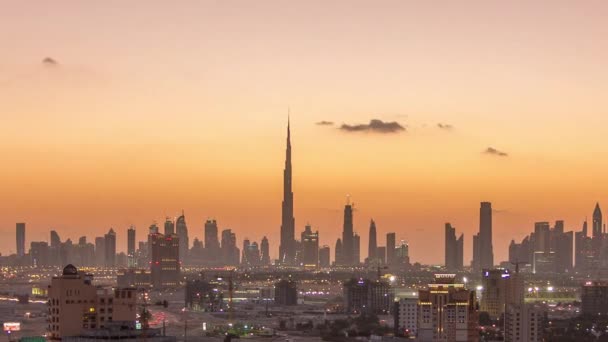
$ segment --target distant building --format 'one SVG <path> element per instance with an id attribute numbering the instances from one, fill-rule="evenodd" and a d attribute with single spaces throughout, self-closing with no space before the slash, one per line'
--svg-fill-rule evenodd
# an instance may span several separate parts
<path id="1" fill-rule="evenodd" d="M 604 316 L 608 315 L 608 282 L 592 281 L 588 281 L 582 286 L 581 293 L 581 314 L 589 316 Z"/>
<path id="2" fill-rule="evenodd" d="M 136 255 L 135 257 L 136 249 L 136 234 L 135 227 L 131 226 L 127 231 L 128 242 L 127 247 L 128 267 L 136 267 L 137 263 L 136 262 Z"/>
<path id="3" fill-rule="evenodd" d="M 95 240 L 95 262 L 96 266 L 101 267 L 105 266 L 106 262 L 105 253 L 106 253 L 105 246 L 105 237 L 96 237 Z"/>
<path id="4" fill-rule="evenodd" d="M 465 288 L 463 284 L 455 284 L 455 274 L 436 274 L 434 283 L 428 285 L 428 289 L 419 290 L 417 339 L 424 341 L 458 341 L 479 342 L 477 303 L 475 293 Z"/>
<path id="5" fill-rule="evenodd" d="M 368 259 L 371 263 L 372 262 L 377 259 L 377 251 L 378 247 L 377 242 L 377 238 L 376 225 L 373 219 L 372 219 L 370 223 L 369 233 L 368 244 Z"/>
<path id="6" fill-rule="evenodd" d="M 104 237 L 105 243 L 104 242 L 105 252 L 105 267 L 116 267 L 116 234 L 112 228 L 108 232 Z"/>
<path id="7" fill-rule="evenodd" d="M 336 265 L 342 265 L 343 263 L 343 254 L 342 241 L 339 237 L 336 242 L 335 249 L 335 257 L 334 261 Z"/>
<path id="8" fill-rule="evenodd" d="M 319 249 L 319 266 L 322 268 L 326 268 L 330 267 L 330 247 L 326 245 L 325 245 Z"/>
<path id="9" fill-rule="evenodd" d="M 319 265 L 319 235 L 318 231 L 313 232 L 310 225 L 306 225 L 304 230 L 301 234 L 301 238 L 302 262 L 303 266 L 309 268 L 317 268 Z"/>
<path id="10" fill-rule="evenodd" d="M 342 238 L 341 242 L 342 244 L 342 252 L 341 263 L 344 265 L 350 266 L 354 264 L 355 249 L 354 244 L 353 217 L 353 207 L 349 202 L 345 205 L 344 212 L 344 216 Z"/>
<path id="11" fill-rule="evenodd" d="M 166 219 L 164 225 L 164 235 L 174 235 L 175 233 L 175 225 L 173 221 L 172 221 L 170 217 L 166 217 Z"/>
<path id="12" fill-rule="evenodd" d="M 91 280 L 92 276 L 79 273 L 75 266 L 70 264 L 65 267 L 61 276 L 52 278 L 48 293 L 48 304 L 49 308 L 48 323 L 48 330 L 51 339 L 64 339 L 71 336 L 78 336 L 89 330 L 101 329 L 115 321 L 135 322 L 137 309 L 136 302 L 136 289 L 100 289 L 92 285 Z"/>
<path id="13" fill-rule="evenodd" d="M 30 242 L 30 255 L 32 266 L 39 267 L 49 266 L 49 246 L 47 242 Z"/>
<path id="14" fill-rule="evenodd" d="M 410 265 L 409 250 L 409 246 L 407 242 L 403 240 L 402 240 L 399 245 L 400 246 L 396 247 L 393 259 L 393 266 L 401 268 L 401 269 L 406 268 Z"/>
<path id="15" fill-rule="evenodd" d="M 22 258 L 25 254 L 25 230 L 26 226 L 25 223 L 17 223 L 16 226 L 16 244 L 17 256 Z"/>
<path id="16" fill-rule="evenodd" d="M 261 263 L 263 266 L 267 266 L 271 264 L 271 261 L 269 253 L 269 244 L 268 240 L 266 236 L 264 236 L 261 242 Z"/>
<path id="17" fill-rule="evenodd" d="M 464 264 L 463 255 L 464 236 L 462 233 L 459 238 L 456 238 L 456 229 L 452 227 L 450 223 L 445 223 L 445 248 L 444 252 L 445 258 L 445 266 L 448 271 L 459 271 L 463 269 Z"/>
<path id="18" fill-rule="evenodd" d="M 184 212 L 182 210 L 182 214 L 177 218 L 176 223 L 176 233 L 179 239 L 179 250 L 180 260 L 184 263 L 188 262 L 189 242 L 188 229 L 186 224 Z"/>
<path id="19" fill-rule="evenodd" d="M 218 263 L 221 259 L 221 255 L 220 244 L 218 234 L 218 226 L 216 220 L 207 220 L 205 224 L 204 231 L 204 242 L 205 254 L 206 258 L 211 264 Z"/>
<path id="20" fill-rule="evenodd" d="M 240 262 L 240 251 L 237 245 L 236 235 L 230 229 L 222 230 L 221 252 L 222 258 L 222 264 L 229 266 L 238 266 Z"/>
<path id="21" fill-rule="evenodd" d="M 352 278 L 344 283 L 343 288 L 343 294 L 346 304 L 346 309 L 347 313 L 354 313 L 385 314 L 389 313 L 393 304 L 394 295 L 387 281 L 381 280 L 360 279 Z"/>
<path id="22" fill-rule="evenodd" d="M 150 270 L 146 270 L 142 269 L 137 270 L 133 268 L 131 268 L 122 271 L 117 274 L 117 283 L 118 287 L 126 288 L 131 287 L 139 289 L 143 289 L 148 288 L 152 286 L 152 279 Z"/>
<path id="23" fill-rule="evenodd" d="M 378 247 L 376 255 L 378 260 L 380 264 L 386 264 L 387 262 L 386 256 L 387 254 L 387 250 L 385 246 L 381 246 L 379 247 Z M 394 256 L 394 253 L 393 254 Z"/>
<path id="24" fill-rule="evenodd" d="M 297 305 L 298 294 L 297 293 L 297 285 L 295 281 L 291 280 L 283 279 L 275 284 L 275 304 L 283 306 L 290 306 Z"/>
<path id="25" fill-rule="evenodd" d="M 353 247 L 352 260 L 352 265 L 358 266 L 360 264 L 361 260 L 360 256 L 361 246 L 360 241 L 360 237 L 356 232 L 353 236 L 353 244 L 352 249 Z"/>
<path id="26" fill-rule="evenodd" d="M 181 276 L 181 266 L 179 254 L 179 238 L 175 235 L 149 234 L 149 240 L 151 243 L 151 260 L 150 267 L 152 280 L 152 284 L 155 288 L 174 287 L 179 285 Z"/>
<path id="27" fill-rule="evenodd" d="M 396 246 L 396 234 L 394 233 L 388 233 L 386 236 L 386 264 L 391 265 L 394 263 L 395 250 Z"/>
<path id="28" fill-rule="evenodd" d="M 480 218 L 479 233 L 474 236 L 473 269 L 479 272 L 484 269 L 490 269 L 494 268 L 492 230 L 492 207 L 490 202 L 481 202 L 480 207 Z"/>

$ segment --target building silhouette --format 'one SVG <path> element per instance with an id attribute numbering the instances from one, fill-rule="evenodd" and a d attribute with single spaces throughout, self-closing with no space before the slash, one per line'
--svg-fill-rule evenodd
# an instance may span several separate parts
<path id="1" fill-rule="evenodd" d="M 462 233 L 459 238 L 456 238 L 456 229 L 452 227 L 450 223 L 445 223 L 445 249 L 444 253 L 445 257 L 445 266 L 448 271 L 459 271 L 463 269 L 464 264 L 463 255 L 464 236 Z"/>
<path id="2" fill-rule="evenodd" d="M 116 267 L 116 234 L 111 227 L 109 231 L 104 237 L 105 259 L 105 267 Z"/>
<path id="3" fill-rule="evenodd" d="M 394 260 L 396 244 L 396 234 L 392 232 L 386 235 L 386 264 L 391 265 L 393 264 Z"/>
<path id="4" fill-rule="evenodd" d="M 297 286 L 296 282 L 290 279 L 284 279 L 275 283 L 275 305 L 288 306 L 292 306 L 297 305 L 297 298 L 298 300 L 297 291 Z"/>
<path id="5" fill-rule="evenodd" d="M 601 209 L 600 208 L 599 203 L 596 203 L 596 205 L 594 209 L 592 219 L 593 217 L 592 226 L 592 236 L 594 239 L 598 238 L 598 239 L 602 238 L 602 227 L 603 229 L 602 222 L 603 222 Z"/>
<path id="6" fill-rule="evenodd" d="M 363 313 L 370 314 L 386 314 L 390 312 L 394 296 L 388 283 L 383 280 L 376 280 L 352 278 L 344 283 L 343 288 L 343 294 L 346 304 L 346 312 L 350 314 L 359 314 Z"/>
<path id="7" fill-rule="evenodd" d="M 266 236 L 264 236 L 261 242 L 261 264 L 265 266 L 267 266 L 271 264 L 271 262 L 269 252 L 269 244 L 268 240 Z"/>
<path id="8" fill-rule="evenodd" d="M 361 251 L 360 244 L 360 237 L 356 232 L 353 236 L 353 246 L 352 261 L 352 265 L 356 266 L 360 264 L 360 249 Z"/>
<path id="9" fill-rule="evenodd" d="M 175 233 L 175 224 L 170 217 L 166 217 L 166 219 L 164 225 L 164 234 L 167 235 L 174 235 Z"/>
<path id="10" fill-rule="evenodd" d="M 279 263 L 289 265 L 294 265 L 296 259 L 295 236 L 295 225 L 293 196 L 292 185 L 292 174 L 291 151 L 290 128 L 290 124 L 288 119 L 287 134 L 287 141 L 284 174 L 283 193 L 281 231 L 280 229 Z"/>
<path id="11" fill-rule="evenodd" d="M 189 241 L 188 230 L 185 218 L 184 212 L 182 209 L 182 214 L 177 218 L 176 223 L 176 233 L 179 239 L 179 252 L 180 258 L 183 263 L 188 260 L 189 248 Z"/>
<path id="12" fill-rule="evenodd" d="M 377 249 L 378 251 L 377 238 L 376 225 L 373 219 L 372 219 L 370 223 L 369 233 L 368 244 L 368 258 L 370 262 L 372 262 L 377 259 Z"/>
<path id="13" fill-rule="evenodd" d="M 318 231 L 313 232 L 310 225 L 306 225 L 304 230 L 301 234 L 301 238 L 300 242 L 301 244 L 302 258 L 302 263 L 304 267 L 311 268 L 317 268 L 319 265 L 319 235 Z"/>
<path id="14" fill-rule="evenodd" d="M 330 267 L 330 247 L 326 245 L 323 245 L 319 250 L 319 266 L 322 268 L 326 268 Z"/>
<path id="15" fill-rule="evenodd" d="M 150 266 L 152 285 L 156 288 L 174 287 L 179 285 L 181 274 L 181 265 L 179 253 L 179 239 L 176 234 L 170 235 L 166 235 L 158 233 L 150 233 L 149 238 L 151 253 L 151 259 Z"/>
<path id="16" fill-rule="evenodd" d="M 336 242 L 335 249 L 335 257 L 334 261 L 336 265 L 342 265 L 344 264 L 343 257 L 343 248 L 342 241 L 339 237 Z"/>
<path id="17" fill-rule="evenodd" d="M 490 202 L 481 202 L 480 209 L 480 228 L 478 234 L 475 235 L 473 241 L 473 269 L 479 271 L 483 269 L 493 269 L 494 263 L 492 237 L 492 208 Z"/>
<path id="18" fill-rule="evenodd" d="M 230 228 L 222 231 L 221 251 L 222 261 L 222 265 L 233 266 L 238 266 L 240 262 L 240 251 L 237 245 L 237 241 L 235 233 L 232 232 Z"/>
<path id="19" fill-rule="evenodd" d="M 134 226 L 130 226 L 127 231 L 128 242 L 127 247 L 128 267 L 136 267 L 136 231 Z"/>
<path id="20" fill-rule="evenodd" d="M 344 265 L 354 265 L 354 243 L 353 220 L 353 208 L 349 201 L 345 206 L 344 211 L 344 216 L 342 238 L 342 258 L 341 263 Z"/>
<path id="21" fill-rule="evenodd" d="M 50 264 L 49 255 L 50 251 L 49 250 L 49 246 L 47 242 L 36 242 L 32 241 L 30 244 L 30 255 L 32 266 L 39 267 L 49 266 Z"/>
<path id="22" fill-rule="evenodd" d="M 221 254 L 219 238 L 217 220 L 208 220 L 205 222 L 204 233 L 204 242 L 205 256 L 209 263 L 213 264 L 221 261 Z"/>
<path id="23" fill-rule="evenodd" d="M 22 258 L 25 254 L 25 227 L 26 229 L 25 223 L 17 223 L 16 226 L 16 246 L 17 256 Z"/>

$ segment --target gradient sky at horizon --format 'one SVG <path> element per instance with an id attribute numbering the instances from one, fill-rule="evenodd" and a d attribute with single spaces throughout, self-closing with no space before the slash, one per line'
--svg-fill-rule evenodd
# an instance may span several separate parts
<path id="1" fill-rule="evenodd" d="M 342 230 L 342 210 L 348 193 L 356 205 L 355 230 L 361 235 L 362 256 L 367 255 L 367 235 L 370 218 L 377 222 L 380 245 L 390 230 L 409 242 L 411 259 L 427 263 L 443 262 L 443 225 L 448 221 L 465 234 L 465 264 L 471 259 L 472 235 L 478 231 L 479 201 L 493 202 L 495 261 L 506 259 L 508 242 L 531 232 L 535 221 L 565 220 L 567 229 L 579 230 L 585 217 L 590 217 L 596 201 L 608 204 L 608 143 L 608 91 L 608 4 L 604 1 L 467 1 L 434 3 L 427 1 L 179 1 L 66 1 L 39 2 L 7 0 L 0 4 L 0 146 L 4 166 L 0 170 L 0 232 L 8 237 L 0 242 L 2 256 L 15 251 L 14 222 L 27 222 L 27 242 L 48 239 L 49 229 L 57 229 L 63 239 L 86 235 L 90 241 L 113 228 L 118 232 L 118 249 L 126 249 L 126 228 L 134 223 L 141 241 L 150 224 L 185 210 L 191 238 L 201 238 L 205 219 L 215 217 L 221 227 L 236 230 L 239 246 L 245 236 L 258 242 L 265 234 L 270 240 L 272 257 L 277 257 L 287 108 L 291 107 L 296 228 L 297 237 L 308 222 L 320 231 L 321 243 L 333 247 Z M 407 129 L 398 133 L 346 132 L 338 128 L 343 124 L 364 124 L 373 119 L 398 122 Z M 483 153 L 489 146 L 508 153 L 508 157 Z M 320 121 L 334 121 L 334 126 L 315 125 Z M 48 56 L 57 64 L 41 63 Z M 439 123 L 454 126 L 450 129 L 438 128 Z"/>

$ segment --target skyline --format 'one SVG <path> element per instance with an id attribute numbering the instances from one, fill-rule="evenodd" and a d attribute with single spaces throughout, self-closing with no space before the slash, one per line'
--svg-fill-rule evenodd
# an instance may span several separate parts
<path id="1" fill-rule="evenodd" d="M 232 229 L 239 237 L 259 241 L 266 234 L 270 240 L 272 257 L 276 259 L 281 211 L 285 110 L 290 107 L 294 148 L 293 177 L 295 236 L 309 223 L 320 233 L 320 244 L 333 248 L 342 231 L 345 197 L 350 194 L 355 204 L 354 227 L 366 247 L 370 219 L 376 221 L 379 246 L 390 231 L 409 242 L 412 261 L 441 264 L 443 256 L 432 253 L 434 242 L 427 237 L 442 234 L 446 221 L 464 235 L 464 263 L 471 261 L 472 235 L 479 230 L 478 205 L 483 201 L 493 202 L 494 260 L 505 260 L 510 239 L 520 240 L 539 221 L 565 220 L 566 229 L 579 231 L 586 216 L 590 226 L 594 203 L 608 203 L 608 161 L 601 157 L 608 152 L 604 131 L 608 125 L 605 69 L 608 4 L 596 0 L 582 4 L 548 2 L 503 4 L 474 1 L 438 6 L 417 2 L 384 1 L 374 6 L 355 1 L 289 3 L 262 1 L 235 6 L 214 2 L 183 2 L 180 6 L 157 1 L 95 4 L 65 1 L 32 5 L 9 0 L 0 15 L 0 39 L 4 52 L 0 58 L 0 148 L 5 166 L 0 171 L 0 231 L 12 237 L 0 242 L 1 253 L 16 252 L 13 239 L 15 222 L 27 222 L 27 242 L 47 239 L 51 228 L 75 241 L 85 229 L 90 239 L 116 229 L 118 250 L 126 251 L 126 229 L 135 224 L 139 237 L 153 221 L 160 222 L 185 210 L 191 239 L 201 238 L 205 219 L 215 217 L 222 229 Z"/>

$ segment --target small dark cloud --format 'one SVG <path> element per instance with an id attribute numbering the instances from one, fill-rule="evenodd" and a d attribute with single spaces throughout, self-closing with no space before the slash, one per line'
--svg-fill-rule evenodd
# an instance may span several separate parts
<path id="1" fill-rule="evenodd" d="M 451 130 L 453 129 L 453 125 L 449 124 L 441 123 L 437 123 L 437 127 L 444 130 Z"/>
<path id="2" fill-rule="evenodd" d="M 59 64 L 56 60 L 50 57 L 47 57 L 42 60 L 42 64 L 46 66 L 55 66 Z"/>
<path id="3" fill-rule="evenodd" d="M 489 147 L 482 153 L 487 154 L 502 157 L 507 157 L 508 155 L 508 153 L 496 149 L 492 147 Z"/>
<path id="4" fill-rule="evenodd" d="M 391 122 L 385 122 L 381 120 L 376 119 L 372 119 L 368 124 L 357 124 L 353 125 L 343 124 L 340 129 L 347 132 L 363 132 L 386 133 L 397 133 L 405 130 L 405 127 L 395 121 Z"/>
<path id="5" fill-rule="evenodd" d="M 323 126 L 330 126 L 334 125 L 334 122 L 330 121 L 320 121 L 316 123 L 316 125 Z"/>

